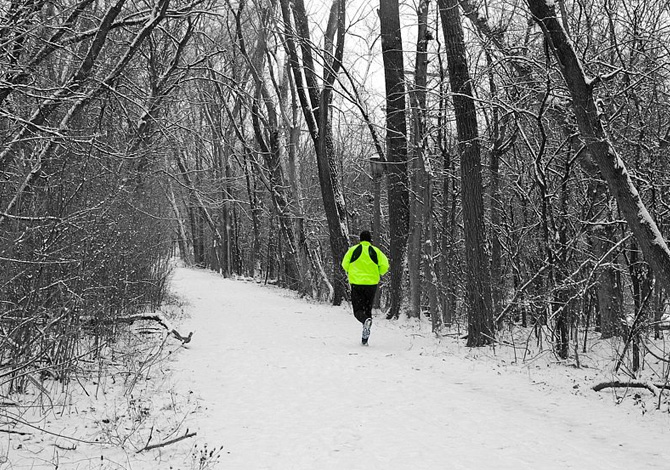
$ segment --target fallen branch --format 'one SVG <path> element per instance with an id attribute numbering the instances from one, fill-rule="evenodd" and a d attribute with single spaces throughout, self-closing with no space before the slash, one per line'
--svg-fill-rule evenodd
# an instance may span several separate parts
<path id="1" fill-rule="evenodd" d="M 648 382 L 642 382 L 632 381 L 628 382 L 618 381 L 614 381 L 610 382 L 604 382 L 596 385 L 591 388 L 597 392 L 607 388 L 643 388 L 648 390 L 655 396 L 659 396 L 659 389 L 662 389 L 666 387 L 666 385 L 658 385 Z"/>
<path id="2" fill-rule="evenodd" d="M 160 313 L 142 313 L 133 315 L 99 320 L 89 317 L 83 319 L 91 323 L 99 322 L 102 324 L 117 324 L 121 323 L 126 324 L 132 324 L 138 321 L 155 321 L 164 327 L 167 331 L 184 344 L 189 343 L 191 340 L 193 332 L 189 332 L 188 336 L 184 336 L 178 332 L 178 331 L 164 315 Z"/>
<path id="3" fill-rule="evenodd" d="M 61 445 L 56 443 L 57 444 L 53 444 L 54 446 L 55 447 L 61 450 L 66 451 L 73 451 L 77 449 L 77 446 L 75 445 L 69 446 L 71 447 Z"/>
<path id="4" fill-rule="evenodd" d="M 0 432 L 11 434 L 15 434 L 24 436 L 31 435 L 31 433 L 18 431 L 6 429 L 0 429 Z"/>
<path id="5" fill-rule="evenodd" d="M 136 453 L 140 453 L 145 451 L 163 447 L 173 444 L 182 440 L 196 436 L 198 434 L 195 432 L 188 433 L 188 428 L 185 434 L 179 437 L 175 438 L 159 443 L 145 446 L 144 448 L 137 451 Z"/>
<path id="6" fill-rule="evenodd" d="M 131 324 L 139 320 L 146 320 L 155 321 L 159 323 L 171 334 L 180 341 L 185 344 L 190 342 L 193 334 L 193 332 L 191 332 L 186 336 L 181 335 L 173 325 L 160 313 L 147 313 L 143 314 L 137 314 L 126 317 L 120 317 L 114 320 L 119 322 Z"/>

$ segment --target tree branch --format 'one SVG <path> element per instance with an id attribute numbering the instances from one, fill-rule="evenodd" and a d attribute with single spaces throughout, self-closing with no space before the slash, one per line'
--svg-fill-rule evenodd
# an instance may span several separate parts
<path id="1" fill-rule="evenodd" d="M 145 451 L 154 449 L 167 446 L 173 444 L 182 440 L 196 436 L 198 433 L 194 432 L 189 433 L 187 429 L 185 434 L 179 437 L 172 439 L 159 443 L 145 446 L 144 448 L 137 451 L 136 453 L 140 453 Z"/>

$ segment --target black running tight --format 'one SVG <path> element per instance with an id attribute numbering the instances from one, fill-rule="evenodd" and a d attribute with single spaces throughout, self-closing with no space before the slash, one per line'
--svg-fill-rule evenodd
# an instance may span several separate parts
<path id="1" fill-rule="evenodd" d="M 377 285 L 357 285 L 351 284 L 352 300 L 354 315 L 359 322 L 364 323 L 366 319 L 371 318 L 372 314 L 372 309 L 377 288 Z"/>

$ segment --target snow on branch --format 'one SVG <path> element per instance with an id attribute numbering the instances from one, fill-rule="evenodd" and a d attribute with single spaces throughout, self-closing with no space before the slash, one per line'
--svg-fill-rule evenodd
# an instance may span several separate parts
<path id="1" fill-rule="evenodd" d="M 649 390 L 654 396 L 658 396 L 660 393 L 660 391 L 668 387 L 664 384 L 658 385 L 648 382 L 632 381 L 627 382 L 621 381 L 612 381 L 610 382 L 604 382 L 596 385 L 591 388 L 597 392 L 607 388 L 643 388 Z"/>
<path id="2" fill-rule="evenodd" d="M 189 343 L 191 340 L 193 332 L 189 332 L 188 336 L 182 336 L 167 318 L 161 313 L 156 312 L 154 313 L 149 313 L 137 314 L 126 317 L 120 317 L 114 320 L 117 322 L 131 324 L 139 320 L 144 320 L 155 321 L 162 325 L 167 331 L 184 344 Z"/>
<path id="3" fill-rule="evenodd" d="M 126 324 L 132 324 L 138 321 L 156 321 L 178 340 L 185 344 L 190 342 L 193 334 L 193 332 L 189 332 L 187 336 L 182 335 L 162 313 L 156 312 L 151 313 L 143 313 L 102 320 L 102 324 L 117 324 L 121 323 Z M 97 320 L 89 317 L 82 320 L 91 323 L 95 322 Z"/>

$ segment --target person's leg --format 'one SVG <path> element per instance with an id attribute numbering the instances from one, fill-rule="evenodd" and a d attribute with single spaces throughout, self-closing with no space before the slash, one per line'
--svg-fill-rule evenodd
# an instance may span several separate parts
<path id="1" fill-rule="evenodd" d="M 365 320 L 363 324 L 362 339 L 362 344 L 367 346 L 371 331 L 372 321 L 372 309 L 374 301 L 375 294 L 377 287 L 376 285 L 365 285 L 362 290 L 364 299 L 363 305 L 364 309 Z"/>
<path id="2" fill-rule="evenodd" d="M 365 285 L 364 288 L 364 310 L 366 319 L 372 317 L 372 310 L 374 303 L 375 296 L 377 289 L 378 285 Z"/>
<path id="3" fill-rule="evenodd" d="M 351 285 L 351 290 L 352 306 L 355 318 L 363 324 L 367 318 L 367 305 L 366 286 L 358 285 Z"/>

